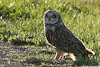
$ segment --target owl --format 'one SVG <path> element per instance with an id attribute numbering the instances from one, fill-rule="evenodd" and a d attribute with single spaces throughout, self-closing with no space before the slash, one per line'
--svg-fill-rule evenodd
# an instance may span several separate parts
<path id="1" fill-rule="evenodd" d="M 76 59 L 81 56 L 82 57 L 88 57 L 89 54 L 95 55 L 94 51 L 91 50 L 85 47 L 85 46 L 82 42 L 81 40 L 80 40 L 76 37 L 74 35 L 64 24 L 60 15 L 57 11 L 53 10 L 49 10 L 45 12 L 44 17 L 44 31 L 48 44 L 54 47 L 56 52 L 56 54 L 54 58 L 54 60 L 58 62 L 59 61 L 63 59 L 65 55 L 69 55 L 72 60 L 74 61 L 78 60 Z"/>

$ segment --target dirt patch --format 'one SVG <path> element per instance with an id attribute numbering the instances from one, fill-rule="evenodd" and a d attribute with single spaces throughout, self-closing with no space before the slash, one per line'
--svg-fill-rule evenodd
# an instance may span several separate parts
<path id="1" fill-rule="evenodd" d="M 24 62 L 23 61 L 25 60 L 21 57 L 19 56 L 21 55 L 27 55 L 32 54 L 28 51 L 26 50 L 29 48 L 23 48 L 20 46 L 10 45 L 6 43 L 0 43 L 0 66 L 5 67 L 21 67 L 34 66 L 32 64 L 28 64 Z"/>

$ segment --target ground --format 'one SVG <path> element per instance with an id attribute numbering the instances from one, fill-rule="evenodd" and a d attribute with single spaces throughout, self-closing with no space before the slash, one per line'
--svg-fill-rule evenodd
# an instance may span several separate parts
<path id="1" fill-rule="evenodd" d="M 34 67 L 38 66 L 36 67 L 40 66 L 44 66 L 49 64 L 53 64 L 52 59 L 47 60 L 49 59 L 48 58 L 44 58 L 45 56 L 44 54 L 44 56 L 40 53 L 45 53 L 45 50 L 46 46 L 44 49 L 42 48 L 43 49 L 39 48 L 36 49 L 36 47 L 30 47 L 30 49 L 28 45 L 28 47 L 26 46 L 22 46 L 10 45 L 6 43 L 0 43 L 0 66 L 5 67 L 31 67 L 36 66 Z M 48 51 L 48 54 L 55 54 L 52 52 Z M 41 51 L 38 50 L 41 49 Z M 56 65 L 55 63 L 54 65 Z M 57 65 L 59 65 L 58 63 Z"/>
<path id="2" fill-rule="evenodd" d="M 23 63 L 23 59 L 20 59 L 22 58 L 15 56 L 18 55 L 26 54 L 26 55 L 31 53 L 29 52 L 24 50 L 27 50 L 24 48 L 19 47 L 14 45 L 10 45 L 6 43 L 0 43 L 0 66 L 5 67 L 3 66 L 12 67 L 18 67 L 22 66 L 22 67 L 26 66 L 30 66 L 30 64 L 27 64 Z M 27 49 L 28 49 L 28 48 L 27 47 Z M 31 64 L 31 66 L 32 66 L 32 65 Z"/>
<path id="3" fill-rule="evenodd" d="M 55 54 L 54 49 L 54 48 L 47 46 L 40 46 L 40 47 L 35 45 L 31 46 L 27 45 L 29 46 L 25 45 L 27 46 L 20 46 L 12 45 L 5 43 L 0 43 L 0 66 L 3 67 L 35 67 L 44 66 L 42 67 L 47 66 L 52 66 L 56 67 L 57 66 L 61 67 L 64 66 L 62 67 L 70 66 L 68 67 L 76 66 L 73 62 L 69 57 L 66 57 L 66 60 L 61 61 L 63 62 L 58 63 L 54 63 L 53 60 Z M 99 66 L 97 62 L 95 62 L 97 61 L 93 59 L 91 60 L 92 62 L 89 61 L 87 65 L 90 64 L 94 66 L 94 65 L 97 66 L 97 65 Z M 77 65 L 85 64 L 83 65 L 82 66 L 86 65 L 86 63 L 83 63 L 83 59 L 82 61 L 79 61 L 75 62 L 79 64 Z"/>

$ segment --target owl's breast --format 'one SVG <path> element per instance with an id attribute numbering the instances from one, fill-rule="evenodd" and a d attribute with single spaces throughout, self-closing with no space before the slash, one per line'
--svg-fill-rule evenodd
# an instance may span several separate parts
<path id="1" fill-rule="evenodd" d="M 56 47 L 56 46 L 61 45 L 62 41 L 61 37 L 62 38 L 63 37 L 64 38 L 61 34 L 62 32 L 59 28 L 55 27 L 56 28 L 51 27 L 53 28 L 48 28 L 45 33 L 47 40 L 50 44 Z"/>
<path id="2" fill-rule="evenodd" d="M 66 29 L 62 27 L 55 27 L 54 30 L 50 28 L 49 30 L 49 28 L 47 29 L 45 34 L 46 34 L 47 41 L 52 45 L 56 47 L 62 47 L 63 45 L 63 48 L 66 44 L 66 47 L 71 44 L 69 44 L 71 38 L 69 32 L 68 34 L 68 30 L 67 32 Z"/>
<path id="3" fill-rule="evenodd" d="M 55 34 L 56 36 L 55 29 L 53 27 L 51 28 L 49 28 L 45 30 L 45 34 L 48 42 L 54 46 L 55 46 L 56 38 Z"/>

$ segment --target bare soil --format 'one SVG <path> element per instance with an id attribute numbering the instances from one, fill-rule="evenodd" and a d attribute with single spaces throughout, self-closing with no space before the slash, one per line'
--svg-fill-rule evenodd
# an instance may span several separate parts
<path id="1" fill-rule="evenodd" d="M 29 48 L 22 48 L 21 46 L 11 45 L 10 45 L 6 43 L 0 43 L 0 67 L 35 67 L 31 64 L 25 63 L 22 57 L 17 57 L 17 55 L 27 54 L 25 55 L 30 54 L 30 52 L 26 50 Z M 15 56 L 14 57 L 14 55 L 15 55 Z"/>

